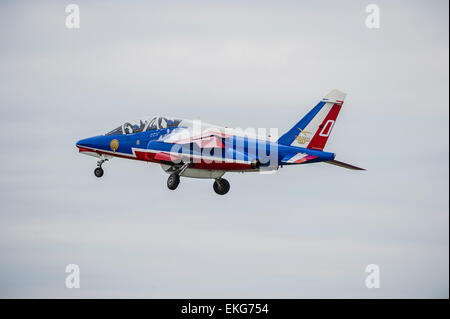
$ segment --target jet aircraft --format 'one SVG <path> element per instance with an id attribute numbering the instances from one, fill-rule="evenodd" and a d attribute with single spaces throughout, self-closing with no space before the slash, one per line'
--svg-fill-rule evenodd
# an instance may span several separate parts
<path id="1" fill-rule="evenodd" d="M 150 119 L 124 123 L 108 133 L 80 140 L 75 144 L 80 153 L 93 156 L 98 158 L 97 166 L 94 171 L 95 176 L 101 178 L 104 173 L 102 165 L 111 158 L 116 157 L 158 163 L 169 176 L 167 182 L 168 189 L 175 190 L 178 186 L 182 177 L 214 179 L 213 188 L 218 195 L 224 195 L 230 190 L 230 183 L 222 176 L 228 172 L 251 172 L 272 171 L 284 166 L 299 165 L 322 162 L 354 170 L 365 170 L 355 166 L 335 160 L 335 154 L 323 150 L 330 135 L 343 104 L 346 94 L 338 90 L 333 90 L 328 94 L 297 123 L 277 140 L 255 134 L 249 134 L 241 130 L 231 129 L 195 121 L 157 116 Z"/>

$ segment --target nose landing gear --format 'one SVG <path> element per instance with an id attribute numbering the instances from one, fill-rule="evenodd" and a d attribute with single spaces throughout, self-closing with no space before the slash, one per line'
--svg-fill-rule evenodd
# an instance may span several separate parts
<path id="1" fill-rule="evenodd" d="M 104 170 L 102 168 L 102 164 L 106 161 L 108 161 L 108 159 L 102 159 L 104 160 L 99 160 L 97 163 L 98 168 L 95 168 L 94 172 L 95 176 L 99 178 L 103 176 L 104 172 Z"/>
<path id="2" fill-rule="evenodd" d="M 104 172 L 104 171 L 101 167 L 97 167 L 94 171 L 95 176 L 99 178 L 103 176 Z"/>

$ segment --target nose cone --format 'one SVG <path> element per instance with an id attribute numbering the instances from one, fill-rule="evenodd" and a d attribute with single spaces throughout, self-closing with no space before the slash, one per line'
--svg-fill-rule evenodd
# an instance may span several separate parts
<path id="1" fill-rule="evenodd" d="M 82 139 L 77 142 L 76 143 L 76 147 L 80 148 L 81 147 L 92 147 L 92 138 L 85 138 L 87 139 Z"/>
<path id="2" fill-rule="evenodd" d="M 96 137 L 91 137 L 80 140 L 76 143 L 76 147 L 81 148 L 85 147 L 92 148 L 96 148 L 99 146 L 100 142 L 100 136 L 94 136 Z"/>

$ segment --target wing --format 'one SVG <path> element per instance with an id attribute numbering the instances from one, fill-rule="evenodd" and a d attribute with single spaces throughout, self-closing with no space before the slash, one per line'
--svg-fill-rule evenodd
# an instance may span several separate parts
<path id="1" fill-rule="evenodd" d="M 219 158 L 222 159 L 222 154 L 228 152 L 225 149 L 225 139 L 230 136 L 218 130 L 207 130 L 193 137 L 192 131 L 186 128 L 181 128 L 157 140 L 153 140 L 148 143 L 147 148 L 153 151 L 148 154 L 148 157 L 155 161 L 169 163 L 180 163 L 181 161 L 188 162 L 194 157 L 203 157 L 205 149 L 221 149 L 222 151 L 213 153 Z"/>

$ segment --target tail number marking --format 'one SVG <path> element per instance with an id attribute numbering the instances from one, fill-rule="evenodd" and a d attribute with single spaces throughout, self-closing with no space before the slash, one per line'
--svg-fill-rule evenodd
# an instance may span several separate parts
<path id="1" fill-rule="evenodd" d="M 328 137 L 330 134 L 335 122 L 334 120 L 328 120 L 323 127 L 319 134 L 319 136 L 326 137 Z"/>

